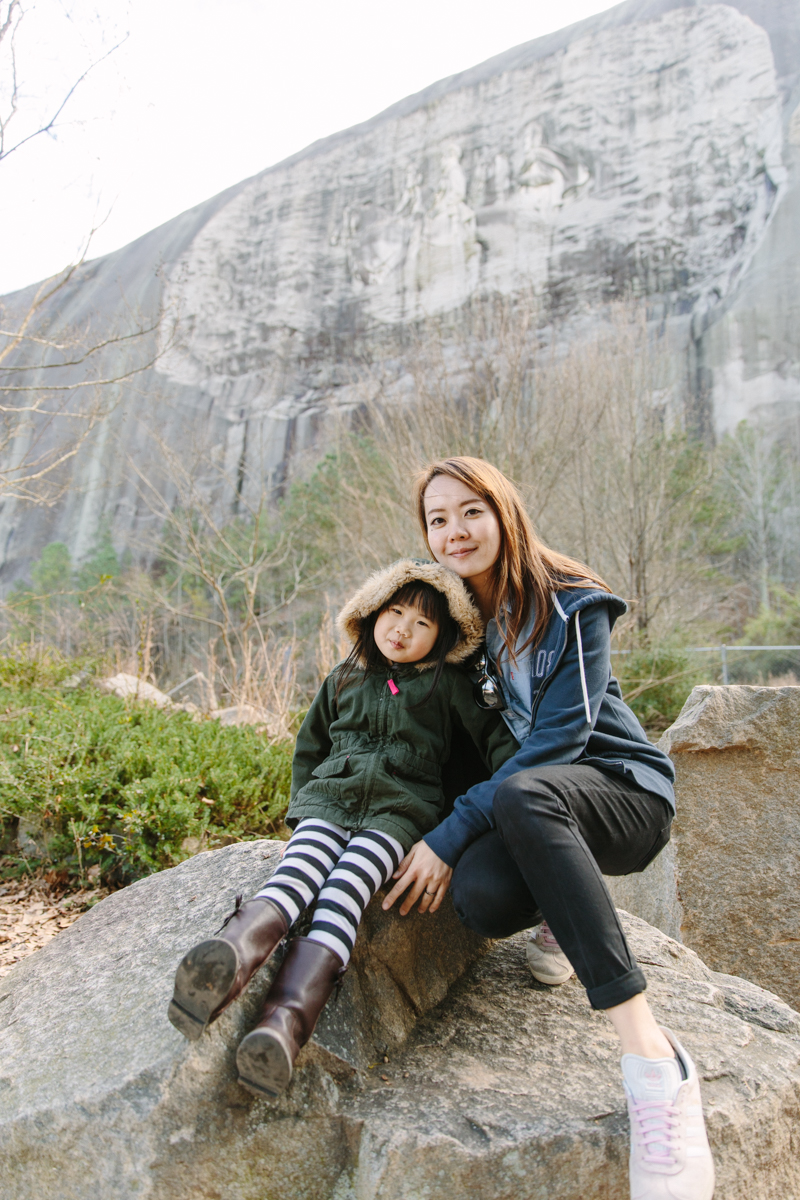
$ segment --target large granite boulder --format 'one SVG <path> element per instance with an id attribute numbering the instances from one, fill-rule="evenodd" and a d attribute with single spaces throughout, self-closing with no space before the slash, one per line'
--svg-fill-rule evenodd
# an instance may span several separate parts
<path id="1" fill-rule="evenodd" d="M 606 882 L 617 908 L 626 910 L 646 921 L 678 941 L 683 941 L 682 925 L 683 911 L 678 892 L 676 852 L 676 843 L 674 837 L 644 872 L 626 876 L 606 877 Z"/>
<path id="2" fill-rule="evenodd" d="M 643 874 L 608 880 L 615 902 L 693 947 L 712 968 L 744 977 L 772 990 L 794 1005 L 800 1005 L 800 853 L 797 848 L 800 825 L 800 687 L 775 688 L 737 685 L 695 687 L 678 718 L 658 743 L 671 755 L 677 771 L 676 794 L 678 810 L 670 845 Z"/>
<path id="3" fill-rule="evenodd" d="M 16 967 L 0 986 L 0 1179 L 7 1200 L 392 1200 L 442 1200 L 475 1195 L 488 1200 L 625 1200 L 627 1127 L 612 1030 L 604 1015 L 592 1012 L 577 981 L 552 991 L 535 983 L 526 969 L 523 934 L 490 948 L 461 929 L 449 908 L 432 918 L 402 918 L 370 907 L 355 961 L 338 1003 L 331 1003 L 285 1097 L 274 1104 L 252 1096 L 237 1085 L 234 1064 L 237 1041 L 254 1018 L 269 977 L 268 969 L 199 1042 L 188 1044 L 166 1021 L 173 968 L 186 944 L 216 927 L 237 891 L 249 892 L 275 867 L 275 843 L 255 842 L 203 854 L 106 899 L 45 948 Z M 648 974 L 655 1012 L 688 1044 L 703 1076 L 710 1137 L 718 1161 L 718 1200 L 788 1200 L 798 1184 L 794 1136 L 800 1092 L 800 1016 L 775 997 L 743 981 L 711 973 L 694 953 L 633 917 L 625 920 L 634 948 Z"/>
<path id="4" fill-rule="evenodd" d="M 676 764 L 678 816 L 675 829 L 678 892 L 683 910 L 681 926 L 684 940 L 716 969 L 743 976 L 775 992 L 797 1007 L 800 1002 L 800 687 L 739 686 L 695 688 L 680 715 L 661 742 Z"/>

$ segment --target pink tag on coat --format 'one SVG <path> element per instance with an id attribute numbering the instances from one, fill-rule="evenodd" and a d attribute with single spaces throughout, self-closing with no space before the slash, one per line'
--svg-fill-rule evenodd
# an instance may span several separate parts
<path id="1" fill-rule="evenodd" d="M 391 677 L 388 681 L 388 686 L 390 691 L 393 696 L 399 694 L 399 688 Z"/>

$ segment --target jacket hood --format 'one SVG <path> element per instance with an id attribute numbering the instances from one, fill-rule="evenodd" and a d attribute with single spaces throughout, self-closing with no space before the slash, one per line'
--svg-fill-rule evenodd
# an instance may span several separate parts
<path id="1" fill-rule="evenodd" d="M 482 643 L 484 636 L 484 625 L 480 614 L 461 579 L 453 572 L 436 563 L 410 559 L 403 559 L 371 575 L 363 585 L 345 605 L 337 617 L 337 628 L 355 645 L 367 617 L 381 608 L 399 588 L 414 580 L 421 580 L 430 584 L 446 597 L 450 614 L 458 626 L 460 633 L 459 641 L 446 657 L 447 663 L 460 663 L 469 658 Z"/>
<path id="2" fill-rule="evenodd" d="M 628 612 L 628 605 L 623 599 L 616 595 L 597 588 L 591 587 L 587 588 L 564 589 L 553 594 L 554 606 L 562 620 L 566 620 L 574 614 L 596 603 L 606 603 L 608 607 L 612 628 L 618 618 Z"/>

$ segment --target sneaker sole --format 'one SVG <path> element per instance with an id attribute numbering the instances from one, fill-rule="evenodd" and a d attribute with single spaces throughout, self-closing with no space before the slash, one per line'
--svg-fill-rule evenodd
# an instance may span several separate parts
<path id="1" fill-rule="evenodd" d="M 539 982 L 548 986 L 561 986 L 571 978 L 574 973 L 573 971 L 560 975 L 556 977 L 552 976 L 546 976 L 530 968 L 532 976 Z"/>
<path id="2" fill-rule="evenodd" d="M 267 1030 L 254 1030 L 240 1043 L 236 1059 L 239 1076 L 238 1082 L 248 1090 L 257 1095 L 262 1095 L 272 1098 L 279 1096 L 288 1086 L 293 1074 L 293 1064 L 282 1042 Z"/>
<path id="3" fill-rule="evenodd" d="M 238 956 L 234 947 L 224 939 L 209 939 L 190 950 L 180 963 L 176 973 L 173 997 L 168 1009 L 168 1019 L 188 1040 L 197 1040 L 225 1002 L 239 967 Z"/>

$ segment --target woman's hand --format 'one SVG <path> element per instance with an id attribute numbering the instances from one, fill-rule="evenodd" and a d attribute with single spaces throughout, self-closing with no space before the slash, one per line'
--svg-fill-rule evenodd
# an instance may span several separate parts
<path id="1" fill-rule="evenodd" d="M 383 901 L 382 908 L 386 912 L 407 888 L 412 888 L 399 909 L 401 915 L 405 916 L 420 899 L 419 912 L 435 912 L 440 906 L 449 886 L 453 871 L 430 848 L 424 841 L 420 841 L 411 848 L 392 877 L 398 881 Z"/>

